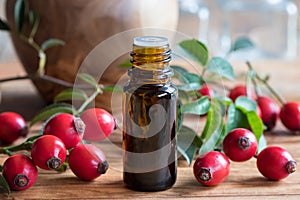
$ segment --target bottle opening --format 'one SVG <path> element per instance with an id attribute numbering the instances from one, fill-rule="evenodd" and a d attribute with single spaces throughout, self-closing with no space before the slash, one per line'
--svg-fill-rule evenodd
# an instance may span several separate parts
<path id="1" fill-rule="evenodd" d="M 144 47 L 155 47 L 164 46 L 168 45 L 168 39 L 164 37 L 154 36 L 141 36 L 143 37 L 138 37 L 134 38 L 134 45 Z"/>

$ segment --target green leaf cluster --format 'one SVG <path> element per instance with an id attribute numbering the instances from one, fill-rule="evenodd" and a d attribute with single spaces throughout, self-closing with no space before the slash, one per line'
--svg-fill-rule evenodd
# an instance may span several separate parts
<path id="1" fill-rule="evenodd" d="M 178 151 L 187 161 L 190 165 L 195 155 L 202 154 L 206 152 L 221 148 L 221 144 L 225 136 L 232 130 L 236 128 L 245 128 L 251 130 L 255 135 L 259 144 L 258 152 L 266 146 L 266 141 L 263 134 L 264 128 L 262 121 L 256 113 L 257 106 L 256 102 L 246 97 L 238 97 L 234 103 L 229 98 L 217 96 L 211 100 L 207 97 L 202 97 L 196 90 L 200 89 L 204 82 L 205 73 L 209 72 L 212 76 L 216 76 L 227 79 L 231 81 L 235 79 L 233 68 L 229 62 L 223 58 L 219 57 L 215 57 L 209 58 L 209 52 L 205 45 L 199 41 L 194 39 L 182 41 L 179 45 L 184 52 L 192 59 L 197 62 L 202 69 L 202 75 L 190 73 L 185 68 L 178 66 L 172 66 L 175 75 L 174 78 L 181 84 L 178 84 L 180 102 L 183 104 L 180 107 L 180 115 L 191 114 L 200 116 L 206 114 L 206 119 L 204 128 L 201 133 L 196 133 L 194 130 L 183 125 L 178 129 Z M 236 51 L 255 46 L 246 38 L 241 38 L 236 41 L 231 48 L 230 52 Z M 183 121 L 182 115 L 180 120 Z"/>

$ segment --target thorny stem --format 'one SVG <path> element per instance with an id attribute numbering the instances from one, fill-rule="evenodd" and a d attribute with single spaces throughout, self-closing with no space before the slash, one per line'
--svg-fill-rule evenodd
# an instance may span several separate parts
<path id="1" fill-rule="evenodd" d="M 273 88 L 271 86 L 268 82 L 268 79 L 264 78 L 266 79 L 261 78 L 253 69 L 251 64 L 248 60 L 246 63 L 248 65 L 249 69 L 253 70 L 255 73 L 255 77 L 264 84 L 267 88 L 275 97 L 282 105 L 285 104 L 285 101 L 283 97 Z M 253 78 L 252 80 L 254 80 Z"/>

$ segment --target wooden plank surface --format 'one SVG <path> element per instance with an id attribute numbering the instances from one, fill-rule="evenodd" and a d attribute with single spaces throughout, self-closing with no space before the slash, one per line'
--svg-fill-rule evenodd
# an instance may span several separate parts
<path id="1" fill-rule="evenodd" d="M 229 177 L 221 184 L 215 187 L 205 187 L 196 182 L 192 173 L 192 167 L 188 167 L 184 160 L 179 160 L 178 175 L 177 181 L 173 188 L 166 191 L 158 192 L 137 192 L 127 189 L 123 183 L 122 178 L 122 161 L 120 152 L 121 136 L 120 131 L 115 131 L 109 140 L 98 144 L 105 152 L 111 167 L 106 174 L 91 182 L 82 181 L 76 178 L 69 169 L 66 173 L 59 173 L 40 170 L 36 184 L 28 190 L 19 192 L 14 192 L 8 197 L 1 194 L 0 199 L 200 199 L 300 199 L 300 169 L 289 177 L 279 182 L 269 181 L 262 177 L 256 168 L 254 159 L 244 163 L 231 163 L 231 171 Z M 24 115 L 29 120 L 45 105 L 40 98 L 30 81 L 19 81 L 7 83 L 1 85 L 2 99 L 0 106 L 0 111 L 11 110 L 16 111 Z M 300 101 L 300 66 L 298 61 L 290 62 L 274 62 L 259 62 L 255 63 L 255 68 L 263 73 L 271 73 L 272 78 L 271 82 L 277 90 L 290 100 Z M 300 163 L 300 135 L 289 133 L 279 122 L 274 131 L 266 134 L 268 145 L 279 145 L 287 149 L 294 157 L 297 162 Z M 22 69 L 18 63 L 5 63 L 0 65 L 0 76 L 1 78 L 24 73 Z M 243 71 L 246 67 L 238 62 L 235 66 L 237 71 Z M 193 127 L 198 120 L 190 119 L 186 123 Z M 35 133 L 39 130 L 40 124 L 31 129 L 31 134 Z M 7 156 L 1 155 L 0 162 L 3 163 Z"/>

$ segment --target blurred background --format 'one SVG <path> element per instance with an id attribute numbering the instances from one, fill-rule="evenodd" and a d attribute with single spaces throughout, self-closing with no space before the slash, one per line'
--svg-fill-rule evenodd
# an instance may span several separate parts
<path id="1" fill-rule="evenodd" d="M 260 59 L 274 59 L 278 58 L 282 59 L 294 59 L 297 54 L 297 49 L 299 42 L 299 13 L 298 8 L 300 4 L 298 0 L 178 0 L 179 10 L 179 16 L 176 30 L 186 34 L 190 37 L 198 39 L 207 44 L 213 55 L 225 56 L 234 40 L 240 37 L 249 37 L 259 48 L 259 50 L 244 52 L 245 55 L 237 55 L 236 58 L 240 58 L 245 56 Z M 8 33 L 0 30 L 0 62 L 15 61 L 17 58 Z M 0 17 L 5 20 L 5 0 L 0 0 Z"/>
<path id="2" fill-rule="evenodd" d="M 207 45 L 211 56 L 220 56 L 225 57 L 231 61 L 250 60 L 262 61 L 260 64 L 256 62 L 258 70 L 265 69 L 272 73 L 273 68 L 284 66 L 286 70 L 287 82 L 291 79 L 298 79 L 299 73 L 293 66 L 297 66 L 299 62 L 300 26 L 300 19 L 299 14 L 300 0 L 100 0 L 78 0 L 74 1 L 68 0 L 28 0 L 41 18 L 39 29 L 35 39 L 40 43 L 52 37 L 59 38 L 65 41 L 65 46 L 47 50 L 47 75 L 70 82 L 75 80 L 77 70 L 90 51 L 99 43 L 109 37 L 120 32 L 140 27 L 154 27 L 177 31 L 183 33 L 189 37 L 198 39 Z M 0 112 L 6 110 L 14 110 L 26 114 L 28 120 L 46 104 L 52 101 L 54 96 L 64 88 L 47 82 L 25 80 L 8 82 L 0 85 Z M 5 78 L 25 75 L 36 71 L 37 65 L 37 55 L 35 51 L 14 35 L 12 40 L 9 32 L 0 31 L 0 78 Z M 0 17 L 13 25 L 14 0 L 0 0 Z M 100 82 L 104 84 L 113 84 L 128 70 L 114 67 L 107 69 Z M 258 47 L 245 50 L 232 54 L 228 54 L 235 40 L 248 37 Z M 282 81 L 273 82 L 275 87 L 286 96 L 292 94 L 297 90 L 298 86 L 286 88 Z M 110 93 L 97 96 L 96 105 L 110 110 Z M 282 73 L 273 73 L 274 80 L 282 80 Z M 112 65 L 118 65 L 121 61 L 117 59 Z M 6 17 L 6 1 L 8 6 L 9 13 Z M 100 58 L 97 64 L 101 66 L 101 62 L 106 60 Z M 23 99 L 17 105 L 14 101 L 18 99 Z M 113 48 L 122 47 L 122 44 L 116 44 Z"/>

